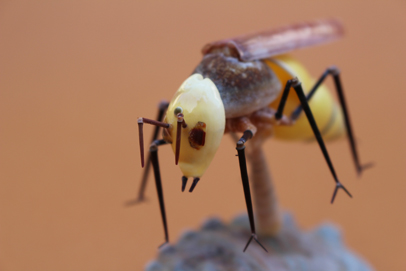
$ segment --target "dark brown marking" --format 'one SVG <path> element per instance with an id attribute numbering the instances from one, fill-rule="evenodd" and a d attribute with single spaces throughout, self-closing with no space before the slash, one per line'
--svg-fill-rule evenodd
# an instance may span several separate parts
<path id="1" fill-rule="evenodd" d="M 198 122 L 195 126 L 189 133 L 189 142 L 191 147 L 196 149 L 198 150 L 205 145 L 206 125 L 204 122 Z"/>

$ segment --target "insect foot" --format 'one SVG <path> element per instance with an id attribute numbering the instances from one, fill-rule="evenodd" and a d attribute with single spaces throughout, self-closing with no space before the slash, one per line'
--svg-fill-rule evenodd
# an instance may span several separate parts
<path id="1" fill-rule="evenodd" d="M 331 205 L 334 202 L 336 195 L 338 191 L 339 188 L 340 190 L 340 188 L 344 190 L 351 199 L 352 197 L 352 196 L 349 192 L 340 182 L 336 182 L 336 187 L 335 187 L 331 201 Z"/>
<path id="2" fill-rule="evenodd" d="M 258 241 L 257 236 L 256 234 L 252 233 L 251 236 L 244 249 L 243 252 L 245 252 L 248 247 L 250 243 L 253 239 L 267 252 L 269 251 Z"/>

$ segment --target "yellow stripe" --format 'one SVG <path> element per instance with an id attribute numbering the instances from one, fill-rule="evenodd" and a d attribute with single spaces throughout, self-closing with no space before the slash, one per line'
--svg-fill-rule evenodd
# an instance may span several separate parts
<path id="1" fill-rule="evenodd" d="M 344 128 L 341 110 L 329 91 L 326 86 L 322 84 L 309 102 L 309 104 L 318 127 L 324 127 L 321 130 L 323 136 L 326 140 L 336 138 L 344 134 Z M 313 86 L 315 81 L 306 70 L 299 62 L 287 55 L 275 57 L 275 60 L 265 62 L 274 70 L 280 80 L 283 88 L 288 80 L 296 75 L 302 83 L 305 93 L 309 91 Z M 278 139 L 287 140 L 309 140 L 314 137 L 313 132 L 304 113 L 303 112 L 294 125 L 290 126 L 274 126 L 274 137 Z M 291 91 L 287 100 L 284 112 L 285 116 L 289 116 L 300 103 L 295 92 Z M 275 109 L 279 106 L 281 95 L 269 106 Z"/>

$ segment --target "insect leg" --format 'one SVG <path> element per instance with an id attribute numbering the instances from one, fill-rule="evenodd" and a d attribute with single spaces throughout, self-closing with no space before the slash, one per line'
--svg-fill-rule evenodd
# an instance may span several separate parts
<path id="1" fill-rule="evenodd" d="M 307 95 L 306 98 L 308 102 L 312 97 L 316 91 L 329 74 L 333 77 L 335 86 L 339 99 L 340 104 L 343 111 L 344 118 L 352 155 L 357 172 L 360 175 L 364 169 L 371 167 L 373 163 L 364 164 L 366 165 L 361 165 L 358 154 L 350 120 L 348 111 L 347 106 L 345 100 L 343 88 L 341 84 L 340 76 L 340 72 L 338 68 L 333 66 L 334 67 L 327 68 L 326 70 L 319 79 Z M 297 119 L 302 111 L 302 106 L 298 106 L 293 112 L 291 116 L 292 119 L 295 120 Z"/>
<path id="2" fill-rule="evenodd" d="M 236 149 L 237 149 L 239 161 L 241 175 L 245 198 L 250 224 L 251 232 L 251 236 L 246 245 L 243 251 L 245 252 L 249 245 L 253 239 L 266 251 L 267 251 L 265 247 L 258 241 L 256 233 L 254 219 L 252 203 L 250 189 L 246 163 L 245 152 L 245 142 L 253 136 L 253 132 L 250 130 L 246 130 L 243 135 L 237 143 Z"/>
<path id="3" fill-rule="evenodd" d="M 291 86 L 293 87 L 298 96 L 299 99 L 304 110 L 311 127 L 325 159 L 336 183 L 336 187 L 332 196 L 331 203 L 333 203 L 336 195 L 339 188 L 343 189 L 351 198 L 352 196 L 348 191 L 339 181 L 336 174 L 332 163 L 326 148 L 322 137 L 309 106 L 301 85 L 297 78 L 293 78 L 295 79 L 288 80 L 283 93 L 282 98 L 279 105 L 277 113 L 275 115 L 276 119 L 280 119 L 282 115 L 284 106 Z"/>
<path id="4" fill-rule="evenodd" d="M 186 128 L 187 126 L 187 125 L 184 119 L 184 115 L 182 113 L 178 113 L 177 116 L 177 132 L 176 143 L 175 162 L 176 166 L 178 164 L 180 152 L 181 138 L 181 128 Z"/>
<path id="5" fill-rule="evenodd" d="M 161 215 L 164 229 L 165 237 L 165 241 L 160 247 L 169 242 L 169 238 L 168 233 L 166 216 L 165 207 L 164 203 L 163 192 L 160 173 L 158 157 L 158 146 L 163 145 L 169 143 L 164 140 L 154 140 L 150 147 L 151 160 L 153 168 L 155 179 L 156 188 L 159 201 Z"/>
<path id="6" fill-rule="evenodd" d="M 126 205 L 132 205 L 141 202 L 145 200 L 144 196 L 147 182 L 150 169 L 151 162 L 150 158 L 150 154 L 148 153 L 144 171 L 142 177 L 140 186 L 138 191 L 138 195 L 136 199 L 135 200 L 131 200 L 126 203 Z M 164 114 L 169 104 L 167 101 L 163 101 L 159 104 L 159 108 L 156 120 L 160 122 L 162 121 Z M 142 146 L 140 146 L 141 156 L 142 161 L 144 156 L 143 138 L 142 125 L 138 124 L 139 126 L 140 133 L 139 134 L 140 138 L 142 138 Z M 151 141 L 151 143 L 155 140 L 157 139 L 159 133 L 160 127 L 161 126 L 155 126 L 154 132 Z"/>
<path id="7" fill-rule="evenodd" d="M 278 120 L 282 119 L 284 107 L 286 103 L 287 98 L 294 79 L 290 79 L 292 80 L 288 80 L 283 91 L 282 96 L 280 102 L 278 106 L 277 112 L 275 114 L 275 118 Z"/>

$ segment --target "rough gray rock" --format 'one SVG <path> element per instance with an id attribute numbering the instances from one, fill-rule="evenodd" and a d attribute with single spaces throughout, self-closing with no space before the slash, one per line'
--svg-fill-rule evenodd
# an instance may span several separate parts
<path id="1" fill-rule="evenodd" d="M 204 223 L 199 231 L 189 231 L 184 233 L 176 245 L 168 244 L 160 250 L 157 258 L 146 265 L 145 271 L 168 271 L 172 270 L 181 271 L 261 271 L 265 270 L 286 271 L 290 270 L 313 271 L 369 271 L 373 270 L 368 264 L 343 244 L 341 233 L 335 226 L 327 224 L 322 225 L 311 231 L 303 231 L 297 227 L 291 215 L 285 213 L 282 228 L 278 235 L 274 237 L 257 236 L 261 243 L 269 250 L 268 254 L 253 241 L 244 254 L 243 249 L 250 235 L 249 224 L 247 215 L 238 216 L 228 225 L 223 223 L 220 219 L 214 218 L 208 220 Z"/>

